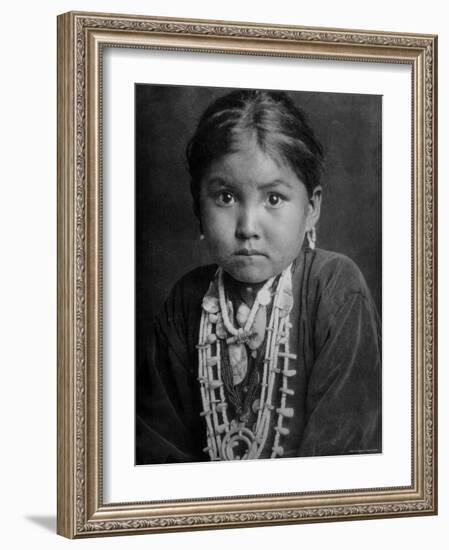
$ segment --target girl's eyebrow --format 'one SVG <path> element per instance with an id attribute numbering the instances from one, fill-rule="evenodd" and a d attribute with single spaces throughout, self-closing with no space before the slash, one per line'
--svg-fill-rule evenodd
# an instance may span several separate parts
<path id="1" fill-rule="evenodd" d="M 234 188 L 238 189 L 239 185 L 220 176 L 216 176 L 208 179 L 208 185 L 214 187 L 221 187 Z M 260 190 L 264 190 L 268 188 L 274 188 L 282 186 L 291 189 L 293 186 L 291 182 L 285 180 L 279 179 L 274 179 L 276 180 L 266 182 L 261 184 L 257 186 Z"/>
<path id="2" fill-rule="evenodd" d="M 217 187 L 233 187 L 233 183 L 230 181 L 228 181 L 224 178 L 219 176 L 215 176 L 207 180 L 207 182 L 208 186 Z"/>
<path id="3" fill-rule="evenodd" d="M 286 187 L 290 189 L 293 187 L 291 182 L 285 180 L 279 179 L 275 179 L 275 180 L 261 184 L 259 187 L 261 189 L 272 188 L 281 186 Z"/>

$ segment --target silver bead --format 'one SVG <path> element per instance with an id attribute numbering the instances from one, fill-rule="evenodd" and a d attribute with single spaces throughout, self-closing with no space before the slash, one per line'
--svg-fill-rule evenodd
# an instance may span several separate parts
<path id="1" fill-rule="evenodd" d="M 262 289 L 258 294 L 257 298 L 260 305 L 265 306 L 266 306 L 270 303 L 271 299 L 271 294 L 269 290 L 267 289 Z"/>
<path id="2" fill-rule="evenodd" d="M 283 407 L 276 409 L 276 412 L 282 416 L 284 416 L 288 418 L 292 418 L 294 415 L 294 409 L 292 408 Z"/>

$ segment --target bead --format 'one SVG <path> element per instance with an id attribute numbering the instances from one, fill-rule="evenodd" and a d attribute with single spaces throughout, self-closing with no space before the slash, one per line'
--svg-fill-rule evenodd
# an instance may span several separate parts
<path id="1" fill-rule="evenodd" d="M 209 313 L 215 313 L 219 312 L 219 302 L 217 298 L 215 297 L 206 295 L 203 299 L 202 302 L 202 308 Z"/>
<path id="2" fill-rule="evenodd" d="M 277 304 L 280 310 L 280 316 L 285 317 L 289 314 L 293 307 L 293 297 L 290 289 L 284 288 L 279 297 Z"/>
<path id="3" fill-rule="evenodd" d="M 210 344 L 216 343 L 217 337 L 216 335 L 211 333 L 207 337 L 207 342 Z"/>
<path id="4" fill-rule="evenodd" d="M 297 355 L 292 353 L 282 352 L 278 352 L 278 357 L 285 357 L 291 359 L 297 359 Z"/>
<path id="5" fill-rule="evenodd" d="M 279 433 L 281 435 L 287 435 L 291 432 L 290 431 L 289 429 L 282 426 L 279 426 L 275 428 L 275 431 Z"/>
<path id="6" fill-rule="evenodd" d="M 272 451 L 279 456 L 282 457 L 284 453 L 284 448 L 281 446 L 277 446 L 272 448 Z"/>
<path id="7" fill-rule="evenodd" d="M 253 402 L 252 407 L 252 409 L 254 413 L 257 413 L 260 409 L 260 401 L 261 400 L 257 399 Z"/>
<path id="8" fill-rule="evenodd" d="M 218 364 L 218 358 L 216 357 L 211 357 L 207 359 L 207 367 L 212 367 Z"/>
<path id="9" fill-rule="evenodd" d="M 281 407 L 281 408 L 276 409 L 276 412 L 282 416 L 284 416 L 288 418 L 292 418 L 294 415 L 294 409 L 292 408 Z"/>
<path id="10" fill-rule="evenodd" d="M 281 387 L 279 391 L 283 394 L 288 395 L 294 395 L 294 390 L 287 388 L 283 388 Z"/>
<path id="11" fill-rule="evenodd" d="M 227 337 L 227 333 L 225 327 L 221 318 L 221 315 L 217 321 L 216 328 L 216 333 L 217 337 L 221 339 L 225 339 Z"/>
<path id="12" fill-rule="evenodd" d="M 259 292 L 257 296 L 257 299 L 260 305 L 265 306 L 266 306 L 270 303 L 271 299 L 271 295 L 270 291 L 266 288 L 262 288 Z"/>
<path id="13" fill-rule="evenodd" d="M 200 350 L 210 349 L 208 348 L 210 348 L 210 344 L 206 344 L 208 343 L 204 344 L 200 344 L 196 345 L 196 348 Z"/>
<path id="14" fill-rule="evenodd" d="M 242 327 L 244 326 L 249 316 L 250 312 L 250 308 L 244 303 L 242 303 L 238 308 L 236 316 L 236 319 L 239 325 Z"/>
<path id="15" fill-rule="evenodd" d="M 217 315 L 219 314 L 211 313 L 209 315 L 209 320 L 212 324 L 216 324 L 218 320 L 219 316 Z"/>
<path id="16" fill-rule="evenodd" d="M 284 369 L 282 372 L 283 376 L 290 377 L 295 376 L 297 372 L 296 370 L 288 369 Z"/>

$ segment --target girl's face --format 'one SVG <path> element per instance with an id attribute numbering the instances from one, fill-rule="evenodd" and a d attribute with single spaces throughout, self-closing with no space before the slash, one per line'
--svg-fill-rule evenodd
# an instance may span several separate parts
<path id="1" fill-rule="evenodd" d="M 236 280 L 251 284 L 259 283 L 282 272 L 299 254 L 305 235 L 317 222 L 320 214 L 321 191 L 318 187 L 309 198 L 305 186 L 288 164 L 276 161 L 261 150 L 253 138 L 242 144 L 237 152 L 228 154 L 212 163 L 201 183 L 200 202 L 202 226 L 207 245 L 214 261 Z"/>

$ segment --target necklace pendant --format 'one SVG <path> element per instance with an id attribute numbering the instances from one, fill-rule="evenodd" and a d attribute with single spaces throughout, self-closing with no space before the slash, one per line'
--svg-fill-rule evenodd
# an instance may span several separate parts
<path id="1" fill-rule="evenodd" d="M 244 344 L 232 343 L 228 345 L 229 362 L 231 367 L 234 387 L 239 384 L 244 380 L 247 373 L 248 368 L 248 364 L 247 353 Z"/>
<path id="2" fill-rule="evenodd" d="M 221 449 L 221 457 L 225 460 L 242 460 L 256 458 L 257 445 L 254 433 L 250 430 L 241 425 L 237 425 L 232 427 L 223 439 Z"/>
<path id="3" fill-rule="evenodd" d="M 260 307 L 255 317 L 254 322 L 252 328 L 252 333 L 247 345 L 253 351 L 258 349 L 262 345 L 265 338 L 266 331 L 267 317 L 266 307 L 262 306 L 264 307 Z"/>

